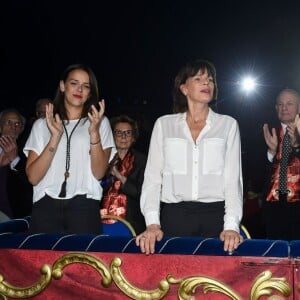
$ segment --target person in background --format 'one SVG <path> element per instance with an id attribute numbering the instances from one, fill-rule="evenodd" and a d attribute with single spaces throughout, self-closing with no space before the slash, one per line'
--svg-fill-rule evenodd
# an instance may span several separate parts
<path id="1" fill-rule="evenodd" d="M 117 216 L 125 219 L 126 215 L 127 198 L 125 194 L 124 194 L 120 191 L 121 185 L 121 181 L 119 180 L 115 180 L 113 184 L 113 186 L 111 186 L 107 192 L 107 196 L 103 199 L 105 199 L 105 204 L 103 205 L 103 209 L 100 210 L 101 216 L 110 215 Z M 103 222 L 108 224 L 112 224 L 116 222 L 116 220 L 112 219 L 104 219 Z"/>
<path id="2" fill-rule="evenodd" d="M 45 118 L 47 104 L 52 103 L 52 100 L 49 98 L 41 98 L 37 100 L 35 106 L 35 111 L 33 116 L 28 119 L 28 122 L 26 122 L 26 127 L 25 125 L 24 131 L 22 135 L 21 143 L 24 145 L 26 142 L 31 131 L 33 124 L 37 119 L 41 118 Z"/>
<path id="3" fill-rule="evenodd" d="M 247 180 L 243 182 L 247 182 L 244 184 L 245 188 L 244 193 L 243 218 L 241 222 L 249 232 L 249 235 L 251 232 L 251 238 L 261 239 L 265 238 L 264 227 L 262 223 L 261 211 L 262 203 L 262 194 L 257 187 L 254 180 L 251 178 Z"/>
<path id="4" fill-rule="evenodd" d="M 124 218 L 131 224 L 137 233 L 140 233 L 146 229 L 145 221 L 140 209 L 140 197 L 141 189 L 144 177 L 144 173 L 146 162 L 146 156 L 133 148 L 134 145 L 138 138 L 139 134 L 137 122 L 126 115 L 122 115 L 111 119 L 111 125 L 117 150 L 117 152 L 111 162 L 106 176 L 102 183 L 105 189 L 100 211 L 101 215 L 116 215 Z M 116 220 L 111 219 L 106 219 L 102 222 L 112 223 Z"/>
<path id="5" fill-rule="evenodd" d="M 45 118 L 46 116 L 46 108 L 48 104 L 52 102 L 53 101 L 49 98 L 41 98 L 37 100 L 35 108 L 36 119 L 41 118 Z"/>
<path id="6" fill-rule="evenodd" d="M 275 107 L 280 125 L 279 127 L 270 129 L 268 124 L 264 124 L 263 128 L 263 132 L 266 144 L 268 148 L 267 152 L 267 156 L 270 169 L 269 176 L 266 181 L 267 186 L 264 197 L 262 216 L 265 225 L 266 237 L 269 239 L 278 239 L 289 240 L 300 239 L 300 150 L 299 135 L 296 134 L 296 126 L 299 119 L 298 115 L 300 108 L 300 97 L 297 91 L 290 89 L 283 89 L 277 97 Z M 281 172 L 282 148 L 285 132 L 289 138 L 288 158 L 285 184 L 287 184 L 283 191 L 279 183 L 280 174 Z"/>
<path id="7" fill-rule="evenodd" d="M 237 122 L 232 117 L 215 113 L 210 107 L 217 94 L 216 72 L 214 67 L 211 63 L 204 60 L 196 60 L 185 65 L 179 72 L 175 79 L 173 99 L 175 114 L 160 117 L 155 123 L 152 134 L 142 190 L 141 199 L 141 209 L 146 221 L 147 229 L 136 238 L 136 243 L 143 253 L 150 254 L 155 253 L 155 242 L 161 240 L 164 235 L 171 237 L 175 236 L 190 237 L 194 236 L 211 238 L 218 237 L 224 242 L 224 251 L 233 252 L 244 238 L 240 235 L 240 222 L 242 217 L 243 199 L 240 134 Z"/>
<path id="8" fill-rule="evenodd" d="M 6 109 L 0 113 L 0 211 L 10 218 L 18 218 L 30 215 L 32 206 L 32 185 L 28 182 L 25 170 L 26 158 L 23 153 L 18 141 L 20 136 L 23 132 L 26 120 L 16 109 L 12 108 L 13 109 Z"/>
<path id="9" fill-rule="evenodd" d="M 98 181 L 105 175 L 112 147 L 114 147 L 114 142 L 109 120 L 104 116 L 105 106 L 104 100 L 99 101 L 98 84 L 94 73 L 88 66 L 81 64 L 76 64 L 68 67 L 62 74 L 53 103 L 48 104 L 46 110 L 46 118 L 40 118 L 34 123 L 29 137 L 23 150 L 27 156 L 26 170 L 29 180 L 34 185 L 33 208 L 30 226 L 30 232 L 59 233 L 102 233 L 102 225 L 99 215 L 99 202 L 102 196 L 102 189 Z"/>

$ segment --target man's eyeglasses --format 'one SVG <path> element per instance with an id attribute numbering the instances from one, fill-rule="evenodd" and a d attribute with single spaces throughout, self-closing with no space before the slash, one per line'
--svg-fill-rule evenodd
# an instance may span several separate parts
<path id="1" fill-rule="evenodd" d="M 127 137 L 131 137 L 133 134 L 133 130 L 124 130 L 124 131 L 116 129 L 115 131 L 114 129 L 114 134 L 118 137 L 123 137 L 123 136 Z"/>
<path id="2" fill-rule="evenodd" d="M 1 122 L 3 125 L 17 128 L 23 128 L 23 123 L 19 121 L 7 120 Z"/>

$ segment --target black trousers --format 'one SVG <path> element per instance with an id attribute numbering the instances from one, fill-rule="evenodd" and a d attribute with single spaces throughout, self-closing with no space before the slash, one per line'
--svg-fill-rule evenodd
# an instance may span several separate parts
<path id="1" fill-rule="evenodd" d="M 70 199 L 60 200 L 62 199 L 54 199 L 46 195 L 33 205 L 29 231 L 32 233 L 65 233 L 76 234 L 85 233 L 102 234 L 102 224 L 99 212 L 99 201 L 88 198 L 84 195 L 78 195 Z"/>
<path id="2" fill-rule="evenodd" d="M 181 202 L 179 203 L 174 203 L 170 204 L 166 203 L 161 203 L 161 226 L 162 230 L 166 236 L 174 236 L 189 237 L 193 236 L 218 238 L 223 229 L 224 223 L 224 212 L 225 214 L 224 202 L 205 203 L 195 202 Z"/>
<path id="3" fill-rule="evenodd" d="M 285 240 L 289 241 L 294 240 L 300 240 L 300 201 L 294 202 L 287 202 L 286 199 L 281 199 L 280 201 L 274 202 L 265 202 L 263 206 L 262 212 L 263 222 L 265 226 L 266 236 L 267 239 L 281 240 Z"/>

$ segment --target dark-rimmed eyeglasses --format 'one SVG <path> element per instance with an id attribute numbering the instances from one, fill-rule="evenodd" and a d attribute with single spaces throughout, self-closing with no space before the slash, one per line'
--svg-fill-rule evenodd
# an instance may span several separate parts
<path id="1" fill-rule="evenodd" d="M 115 136 L 119 137 L 123 137 L 123 136 L 127 137 L 131 137 L 133 134 L 133 130 L 124 130 L 124 131 L 116 129 L 115 131 L 114 129 L 114 132 Z"/>
<path id="2" fill-rule="evenodd" d="M 23 123 L 19 121 L 7 120 L 1 122 L 3 125 L 17 128 L 23 128 Z"/>

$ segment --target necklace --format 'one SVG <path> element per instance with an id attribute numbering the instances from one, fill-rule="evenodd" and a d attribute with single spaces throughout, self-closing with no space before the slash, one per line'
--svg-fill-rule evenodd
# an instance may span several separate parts
<path id="1" fill-rule="evenodd" d="M 81 119 L 79 119 L 73 128 L 69 137 L 64 121 L 62 122 L 64 130 L 66 134 L 67 141 L 66 148 L 66 159 L 65 166 L 64 181 L 62 184 L 60 194 L 59 192 L 59 197 L 63 197 L 62 198 L 66 197 L 66 188 L 67 180 L 70 175 L 69 171 L 70 165 L 70 147 L 71 139 L 72 135 L 79 123 L 80 123 Z"/>

